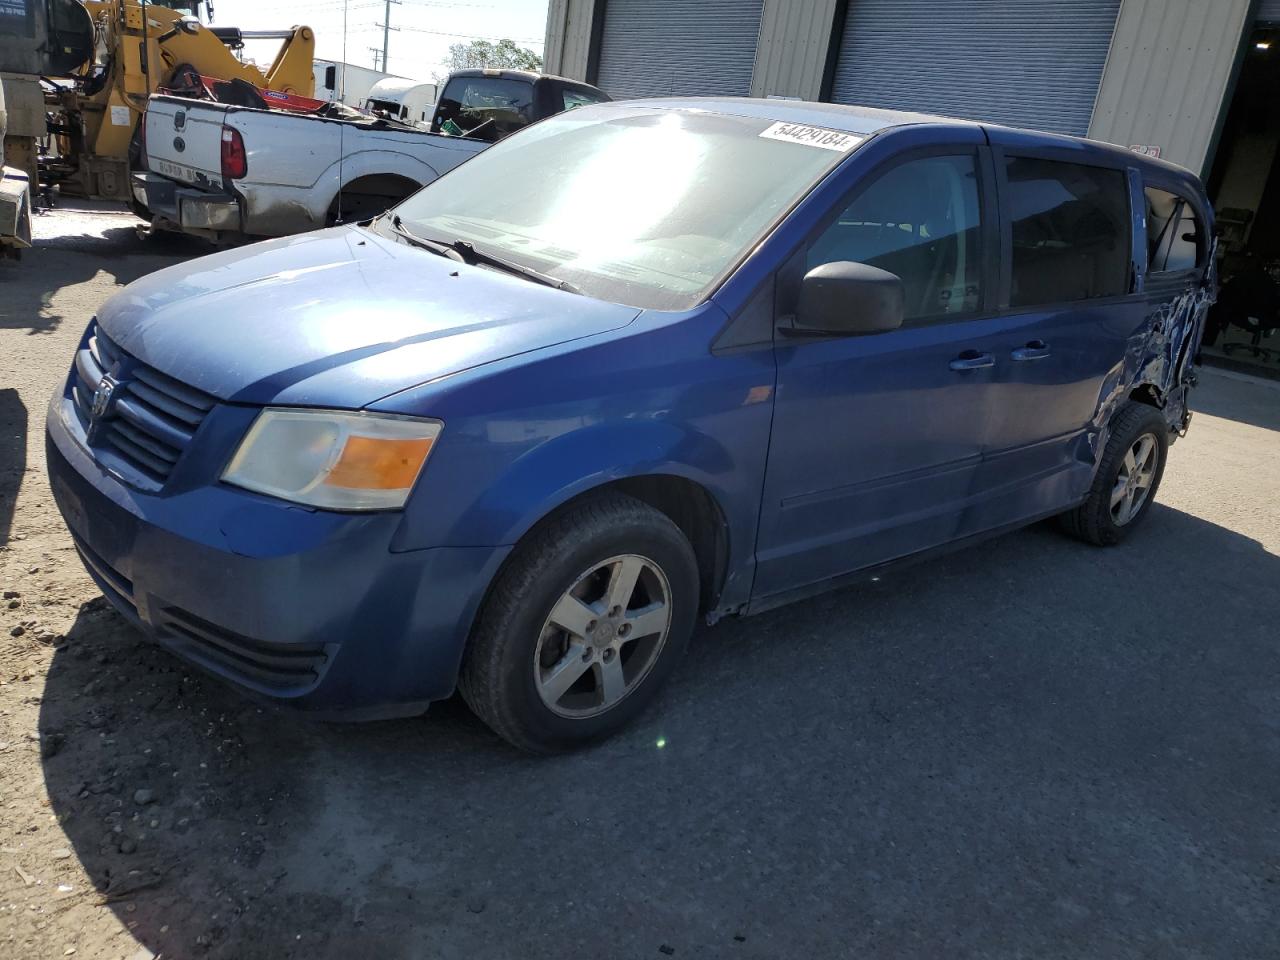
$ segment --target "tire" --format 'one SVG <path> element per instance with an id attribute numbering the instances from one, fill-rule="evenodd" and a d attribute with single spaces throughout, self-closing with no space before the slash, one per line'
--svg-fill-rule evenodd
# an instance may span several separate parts
<path id="1" fill-rule="evenodd" d="M 1146 404 L 1131 402 L 1113 417 L 1110 435 L 1087 499 L 1079 506 L 1061 515 L 1059 519 L 1064 529 L 1074 536 L 1094 545 L 1109 546 L 1117 544 L 1130 535 L 1146 516 L 1158 490 L 1167 457 L 1169 429 L 1162 412 Z M 1134 493 L 1127 514 L 1123 504 L 1113 504 L 1122 482 L 1131 476 L 1135 467 L 1145 467 L 1136 471 L 1140 477 L 1129 485 Z M 1148 455 L 1155 461 L 1138 464 L 1139 443 L 1149 437 L 1153 444 Z M 1130 451 L 1136 451 L 1132 466 L 1125 460 Z M 1144 476 L 1148 482 L 1142 486 Z"/>
<path id="2" fill-rule="evenodd" d="M 473 711 L 500 736 L 522 750 L 537 753 L 560 752 L 596 742 L 618 731 L 644 709 L 676 666 L 694 628 L 699 602 L 699 575 L 695 555 L 686 537 L 669 518 L 636 498 L 609 492 L 574 505 L 533 530 L 517 547 L 496 578 L 473 629 L 459 677 L 460 692 Z M 622 607 L 612 602 L 626 592 Z"/>

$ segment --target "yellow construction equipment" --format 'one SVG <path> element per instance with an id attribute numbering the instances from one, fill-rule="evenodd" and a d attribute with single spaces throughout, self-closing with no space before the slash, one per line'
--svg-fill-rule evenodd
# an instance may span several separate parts
<path id="1" fill-rule="evenodd" d="M 170 0 L 164 4 L 133 0 L 9 0 L 27 7 L 31 24 L 24 33 L 39 41 L 42 26 L 47 40 L 40 49 L 47 63 L 36 65 L 21 57 L 0 56 L 6 92 L 23 81 L 43 83 L 43 98 L 53 145 L 41 164 L 43 182 L 59 185 L 62 194 L 130 201 L 130 150 L 150 93 L 168 85 L 179 70 L 221 80 L 241 80 L 260 88 L 304 96 L 313 94 L 314 33 L 308 26 L 297 26 L 281 31 L 245 31 L 207 26 L 196 16 L 205 0 Z M 270 67 L 264 70 L 235 56 L 246 40 L 279 39 L 282 43 Z M 5 145 L 15 164 L 21 159 L 21 144 Z M 5 24 L 0 21 L 0 41 L 15 41 L 17 34 L 5 37 Z M 0 42 L 0 53 L 7 53 L 11 44 Z"/>

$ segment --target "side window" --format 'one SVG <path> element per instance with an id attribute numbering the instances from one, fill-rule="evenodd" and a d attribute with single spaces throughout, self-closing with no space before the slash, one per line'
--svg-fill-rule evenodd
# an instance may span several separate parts
<path id="1" fill-rule="evenodd" d="M 981 291 L 980 206 L 974 155 L 928 157 L 907 161 L 876 178 L 809 247 L 807 268 L 838 261 L 861 262 L 884 269 L 902 278 L 906 292 L 906 320 L 967 313 L 979 308 Z"/>
<path id="2" fill-rule="evenodd" d="M 1012 225 L 1012 282 L 1009 302 L 1013 308 L 1121 295 L 1128 292 L 1130 263 L 1130 226 L 1127 181 L 1123 171 L 1031 158 L 1008 158 L 1006 168 L 1007 184 L 1006 208 Z"/>
<path id="3" fill-rule="evenodd" d="M 1146 222 L 1149 271 L 1154 273 L 1187 270 L 1197 267 L 1200 229 L 1191 206 L 1184 198 L 1162 190 L 1148 187 L 1145 191 L 1147 210 Z"/>

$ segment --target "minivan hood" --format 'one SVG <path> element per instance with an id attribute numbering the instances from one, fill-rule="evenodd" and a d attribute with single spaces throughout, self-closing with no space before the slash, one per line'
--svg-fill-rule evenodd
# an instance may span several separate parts
<path id="1" fill-rule="evenodd" d="M 341 227 L 243 247 L 161 270 L 127 286 L 101 307 L 98 320 L 106 335 L 128 353 L 177 379 L 224 400 L 358 408 L 397 391 L 485 363 L 624 326 L 640 313 L 637 309 L 574 295 L 489 269 L 471 267 L 358 227 Z"/>

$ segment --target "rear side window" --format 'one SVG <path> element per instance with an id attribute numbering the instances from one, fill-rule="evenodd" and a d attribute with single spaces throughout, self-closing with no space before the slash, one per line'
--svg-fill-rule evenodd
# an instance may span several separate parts
<path id="1" fill-rule="evenodd" d="M 1124 172 L 1057 161 L 1028 158 L 1008 158 L 1006 170 L 1008 188 L 1006 206 L 1012 229 L 1012 264 L 1011 307 L 1028 306 L 1114 296 L 1128 293 L 1130 261 L 1130 227 L 1127 182 Z"/>
<path id="2" fill-rule="evenodd" d="M 1183 198 L 1162 190 L 1148 187 L 1145 191 L 1147 210 L 1146 222 L 1149 271 L 1154 273 L 1186 270 L 1196 268 L 1198 260 L 1200 229 L 1190 203 Z"/>
<path id="3" fill-rule="evenodd" d="M 902 279 L 905 292 L 905 318 L 909 320 L 972 312 L 979 307 L 981 267 L 979 197 L 974 155 L 926 157 L 905 162 L 873 180 L 809 248 L 807 268 L 838 261 L 862 262 L 889 271 Z"/>

